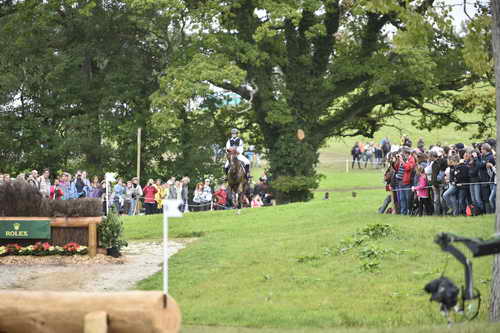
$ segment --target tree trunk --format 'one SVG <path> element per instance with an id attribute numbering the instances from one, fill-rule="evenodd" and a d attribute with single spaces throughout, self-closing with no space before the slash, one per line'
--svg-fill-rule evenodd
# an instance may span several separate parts
<path id="1" fill-rule="evenodd" d="M 297 129 L 293 128 L 288 128 L 274 135 L 274 141 L 272 145 L 267 147 L 269 151 L 268 159 L 270 166 L 270 173 L 272 177 L 272 184 L 278 202 L 283 203 L 302 201 L 309 201 L 312 197 L 311 189 L 316 188 L 318 179 L 315 169 L 317 165 L 319 156 L 318 147 L 308 142 L 307 138 L 301 141 L 296 137 Z"/>
<path id="2" fill-rule="evenodd" d="M 492 0 L 493 15 L 492 34 L 492 40 L 494 53 L 495 63 L 496 89 L 496 115 L 497 151 L 497 156 L 500 156 L 500 143 L 498 139 L 498 133 L 500 133 L 500 0 Z M 500 255 L 495 255 L 492 275 L 491 292 L 490 315 L 490 320 L 495 321 L 500 321 Z M 496 210 L 496 232 L 500 233 L 500 196 L 498 187 L 497 187 Z"/>

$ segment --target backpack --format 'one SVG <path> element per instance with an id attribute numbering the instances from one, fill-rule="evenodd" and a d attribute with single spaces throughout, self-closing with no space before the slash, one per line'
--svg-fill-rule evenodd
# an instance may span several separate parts
<path id="1" fill-rule="evenodd" d="M 476 216 L 480 215 L 480 213 L 478 207 L 474 205 L 467 205 L 466 210 L 466 216 Z"/>

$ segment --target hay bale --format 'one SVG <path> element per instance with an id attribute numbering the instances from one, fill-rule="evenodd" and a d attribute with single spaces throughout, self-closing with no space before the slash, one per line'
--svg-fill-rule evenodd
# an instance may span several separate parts
<path id="1" fill-rule="evenodd" d="M 0 186 L 0 216 L 40 216 L 40 208 L 42 199 L 42 195 L 39 190 L 23 180 L 17 180 L 9 182 L 3 183 Z"/>
<path id="2" fill-rule="evenodd" d="M 102 203 L 100 199 L 92 198 L 82 198 L 80 199 L 67 201 L 66 212 L 65 216 L 72 217 L 87 217 L 102 216 Z"/>
<path id="3" fill-rule="evenodd" d="M 43 197 L 39 190 L 23 180 L 16 180 L 9 182 L 0 184 L 0 216 L 11 216 L 9 217 L 24 216 L 28 217 L 33 216 L 60 217 L 93 217 L 102 215 L 102 203 L 100 199 L 92 198 L 84 198 L 73 200 L 50 200 Z"/>

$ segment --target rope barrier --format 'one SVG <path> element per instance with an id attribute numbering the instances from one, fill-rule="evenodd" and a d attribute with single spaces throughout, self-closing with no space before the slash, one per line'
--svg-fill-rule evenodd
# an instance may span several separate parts
<path id="1" fill-rule="evenodd" d="M 399 189 L 391 190 L 392 192 L 405 191 L 412 191 L 412 190 L 411 186 L 410 188 Z M 434 186 L 427 186 L 420 189 L 432 188 Z"/>
<path id="2" fill-rule="evenodd" d="M 470 185 L 474 185 L 489 184 L 495 184 L 495 182 L 478 182 L 474 183 L 464 183 L 452 184 L 455 185 L 458 187 Z M 416 186 L 412 186 L 412 187 L 402 189 L 399 189 L 391 190 L 392 192 L 405 191 L 411 191 L 413 187 L 417 187 Z M 420 189 L 432 188 L 435 186 L 430 186 L 423 187 Z"/>
<path id="3" fill-rule="evenodd" d="M 474 185 L 491 184 L 496 184 L 496 182 L 477 182 L 473 183 L 462 183 L 456 184 L 454 185 L 461 187 L 459 186 Z"/>

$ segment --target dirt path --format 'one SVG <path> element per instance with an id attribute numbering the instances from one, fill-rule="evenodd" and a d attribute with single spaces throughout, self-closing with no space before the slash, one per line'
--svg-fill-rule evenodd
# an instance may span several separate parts
<path id="1" fill-rule="evenodd" d="M 123 291 L 132 288 L 135 283 L 152 275 L 161 269 L 162 255 L 162 244 L 158 242 L 143 243 L 135 242 L 123 250 L 123 259 L 109 263 L 98 263 L 68 264 L 63 263 L 53 264 L 6 264 L 0 265 L 0 289 L 44 290 L 53 291 Z M 189 241 L 169 241 L 169 257 L 173 255 L 186 246 Z"/>

